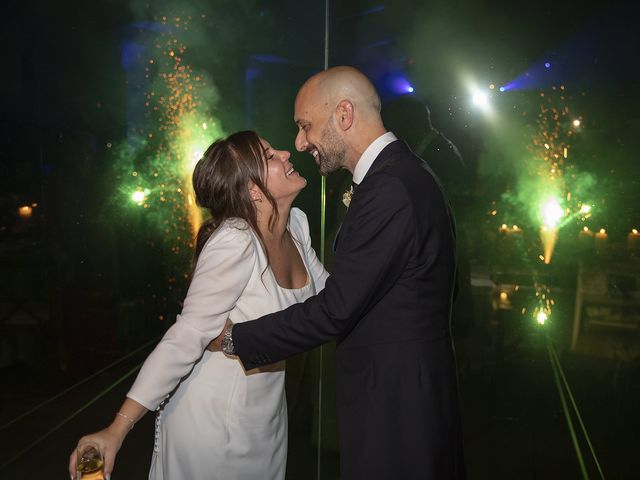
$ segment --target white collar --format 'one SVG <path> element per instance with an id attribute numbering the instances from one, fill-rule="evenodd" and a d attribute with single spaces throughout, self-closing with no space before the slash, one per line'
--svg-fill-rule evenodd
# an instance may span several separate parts
<path id="1" fill-rule="evenodd" d="M 361 183 L 374 161 L 385 147 L 389 144 L 397 140 L 397 137 L 391 132 L 386 132 L 371 143 L 363 153 L 356 164 L 353 175 L 353 182 L 357 184 Z"/>

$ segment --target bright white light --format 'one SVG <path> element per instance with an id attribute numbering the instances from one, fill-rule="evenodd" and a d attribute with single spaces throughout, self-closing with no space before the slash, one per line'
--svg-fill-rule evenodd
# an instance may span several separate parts
<path id="1" fill-rule="evenodd" d="M 136 190 L 131 196 L 132 200 L 138 204 L 142 203 L 145 199 L 145 192 L 140 190 Z"/>
<path id="2" fill-rule="evenodd" d="M 184 164 L 185 172 L 190 176 L 198 162 L 204 155 L 204 151 L 200 146 L 190 147 L 188 155 L 187 160 Z"/>
<path id="3" fill-rule="evenodd" d="M 581 121 L 578 119 L 577 119 L 573 121 L 573 126 L 575 127 L 579 127 L 581 125 Z"/>
<path id="4" fill-rule="evenodd" d="M 483 110 L 487 110 L 489 107 L 489 98 L 488 93 L 478 90 L 472 94 L 472 100 L 473 104 Z"/>
<path id="5" fill-rule="evenodd" d="M 408 87 L 408 89 L 407 89 L 409 93 L 413 93 L 414 92 L 414 88 L 412 87 Z"/>
<path id="6" fill-rule="evenodd" d="M 490 82 L 486 82 L 485 80 L 479 81 L 469 74 L 464 74 L 463 82 L 469 95 L 468 99 L 470 107 L 481 111 L 485 115 L 487 119 L 491 119 L 495 113 L 492 105 L 493 95 L 497 95 L 497 92 L 491 90 L 489 86 Z"/>
<path id="7" fill-rule="evenodd" d="M 584 204 L 581 206 L 580 213 L 586 214 L 584 213 L 589 213 L 591 209 L 591 206 L 586 204 Z"/>
<path id="8" fill-rule="evenodd" d="M 542 214 L 544 225 L 551 228 L 556 227 L 560 219 L 564 214 L 563 210 L 556 199 L 549 199 L 542 207 Z"/>
<path id="9" fill-rule="evenodd" d="M 537 323 L 543 326 L 548 318 L 548 315 L 543 311 L 542 310 L 538 312 L 536 316 Z"/>

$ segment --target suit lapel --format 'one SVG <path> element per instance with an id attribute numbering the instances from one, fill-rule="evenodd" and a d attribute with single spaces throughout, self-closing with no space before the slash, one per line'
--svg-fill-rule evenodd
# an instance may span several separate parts
<path id="1" fill-rule="evenodd" d="M 342 221 L 338 228 L 337 232 L 334 238 L 334 241 L 332 246 L 332 250 L 334 254 L 337 252 L 337 249 L 339 241 L 340 233 L 342 226 Z"/>
<path id="2" fill-rule="evenodd" d="M 393 153 L 402 149 L 403 147 L 409 149 L 404 142 L 400 140 L 396 140 L 385 147 L 376 158 L 362 180 L 360 185 L 364 183 L 369 175 L 383 167 L 385 164 L 391 157 Z M 349 224 L 351 217 L 349 214 L 349 208 L 348 208 L 335 236 L 332 248 L 333 252 L 336 253 L 340 243 L 340 235 L 344 228 Z M 355 197 L 356 192 L 354 187 L 351 203 Z"/>

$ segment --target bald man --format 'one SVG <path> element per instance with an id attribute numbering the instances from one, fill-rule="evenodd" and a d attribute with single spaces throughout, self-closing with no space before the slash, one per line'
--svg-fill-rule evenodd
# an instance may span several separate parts
<path id="1" fill-rule="evenodd" d="M 448 204 L 430 168 L 382 125 L 379 96 L 368 78 L 352 67 L 336 67 L 313 76 L 302 86 L 295 101 L 296 149 L 312 154 L 323 176 L 342 168 L 351 171 L 356 187 L 335 244 L 334 269 L 322 292 L 302 303 L 249 322 L 228 325 L 220 338 L 223 352 L 238 356 L 247 370 L 275 362 L 337 339 L 336 362 L 337 396 L 341 459 L 341 480 L 403 479 L 464 479 L 455 359 L 450 332 L 450 317 L 455 278 L 455 232 Z"/>

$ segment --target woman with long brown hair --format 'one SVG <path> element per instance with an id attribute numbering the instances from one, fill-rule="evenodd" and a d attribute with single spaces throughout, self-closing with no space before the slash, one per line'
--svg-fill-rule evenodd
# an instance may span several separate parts
<path id="1" fill-rule="evenodd" d="M 198 204 L 210 212 L 210 219 L 203 224 L 197 236 L 194 271 L 181 314 L 148 358 L 112 423 L 105 429 L 80 439 L 79 446 L 90 441 L 98 444 L 104 457 L 106 475 L 110 477 L 116 455 L 129 430 L 148 410 L 157 410 L 155 447 L 149 479 L 203 479 L 284 479 L 287 447 L 287 417 L 284 390 L 284 363 L 276 364 L 264 369 L 245 371 L 237 359 L 205 350 L 210 341 L 218 336 L 228 317 L 235 323 L 255 318 L 304 300 L 322 289 L 327 275 L 311 247 L 307 219 L 303 212 L 292 207 L 292 202 L 307 183 L 290 164 L 288 152 L 275 150 L 255 133 L 247 131 L 236 133 L 211 145 L 196 166 L 193 175 L 193 184 Z M 69 473 L 75 477 L 76 450 L 70 457 Z"/>

